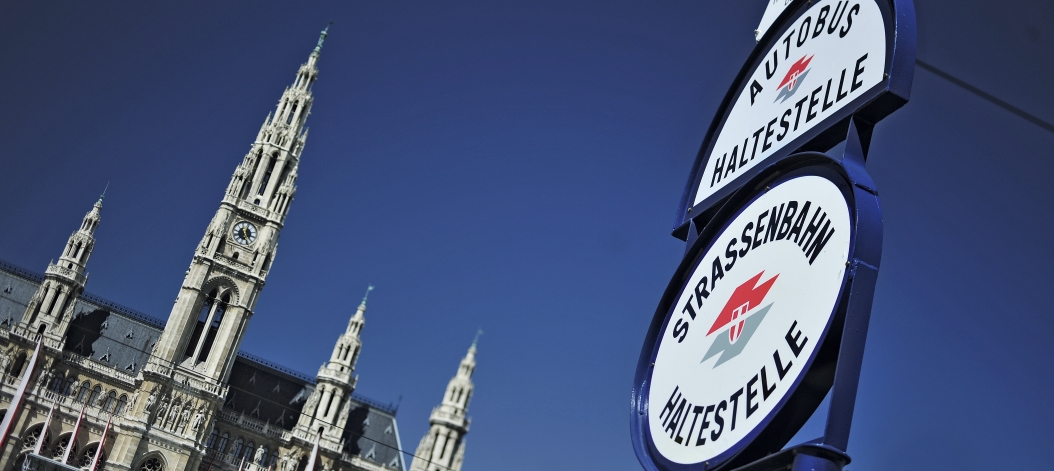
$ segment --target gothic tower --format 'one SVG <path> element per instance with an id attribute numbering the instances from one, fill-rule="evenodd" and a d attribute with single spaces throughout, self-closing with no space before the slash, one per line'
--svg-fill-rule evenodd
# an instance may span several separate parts
<path id="1" fill-rule="evenodd" d="M 194 255 L 162 335 L 157 343 L 152 361 L 166 368 L 173 365 L 184 374 L 211 383 L 226 380 L 244 333 L 275 256 L 280 233 L 295 193 L 299 159 L 308 134 L 304 126 L 313 102 L 312 87 L 319 73 L 316 66 L 327 31 L 322 31 L 317 46 L 298 71 L 293 84 L 285 89 L 275 111 L 267 116 L 251 148 L 235 171 L 219 207 Z"/>
<path id="2" fill-rule="evenodd" d="M 365 321 L 364 316 L 368 294 L 373 289 L 371 285 L 355 313 L 350 319 L 346 331 L 338 338 L 329 361 L 321 366 L 316 377 L 316 387 L 303 408 L 297 424 L 296 430 L 301 437 L 314 438 L 321 429 L 323 439 L 336 443 L 341 440 L 351 407 L 350 398 L 357 382 L 357 376 L 353 374 L 361 349 L 361 334 Z"/>
<path id="3" fill-rule="evenodd" d="M 466 355 L 461 362 L 458 371 L 448 384 L 442 404 L 433 409 L 430 418 L 431 429 L 422 439 L 416 451 L 411 467 L 411 471 L 460 471 L 464 457 L 466 435 L 471 421 L 467 416 L 467 409 L 474 387 L 471 377 L 476 366 L 475 356 L 478 339 L 480 332 L 478 332 Z"/>
<path id="4" fill-rule="evenodd" d="M 100 212 L 105 192 L 85 216 L 79 229 L 70 236 L 61 256 L 57 263 L 51 262 L 46 270 L 44 282 L 28 304 L 20 326 L 30 331 L 42 334 L 50 345 L 61 345 L 72 316 L 73 307 L 78 296 L 83 292 L 87 279 L 85 268 L 95 244 L 94 233 L 101 219 Z"/>

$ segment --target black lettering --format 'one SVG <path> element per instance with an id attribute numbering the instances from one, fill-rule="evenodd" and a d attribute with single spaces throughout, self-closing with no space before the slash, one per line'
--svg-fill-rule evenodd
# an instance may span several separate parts
<path id="1" fill-rule="evenodd" d="M 815 38 L 823 32 L 826 20 L 830 12 L 830 6 L 824 6 L 820 11 L 817 18 L 816 25 L 815 29 L 811 38 Z"/>
<path id="2" fill-rule="evenodd" d="M 793 361 L 788 362 L 786 365 L 783 364 L 778 350 L 773 352 L 773 358 L 775 363 L 780 380 L 782 380 L 793 364 Z"/>
<path id="3" fill-rule="evenodd" d="M 776 236 L 776 240 L 782 240 L 787 237 L 792 225 L 794 216 L 797 210 L 798 205 L 797 201 L 789 201 L 787 204 L 787 208 L 781 221 Z"/>
<path id="4" fill-rule="evenodd" d="M 795 105 L 797 111 L 794 125 L 793 129 L 795 132 L 798 128 L 802 109 L 802 105 L 807 101 L 809 97 L 805 95 L 805 97 L 798 101 Z"/>
<path id="5" fill-rule="evenodd" d="M 835 104 L 833 101 L 828 102 L 832 84 L 832 79 L 828 79 L 827 86 L 825 92 L 823 103 L 821 111 L 826 111 Z"/>
<path id="6" fill-rule="evenodd" d="M 721 181 L 724 164 L 724 156 L 719 160 L 715 158 L 714 160 L 716 164 L 714 170 L 711 183 L 711 188 L 716 183 Z"/>
<path id="7" fill-rule="evenodd" d="M 789 130 L 789 123 L 787 119 L 792 113 L 790 109 L 787 109 L 782 116 L 780 120 L 780 125 L 783 130 L 776 135 L 777 141 L 781 141 L 786 135 Z"/>
<path id="8" fill-rule="evenodd" d="M 694 309 L 691 304 L 692 304 L 692 300 L 690 297 L 682 310 L 682 313 L 686 313 L 694 320 L 696 317 L 696 313 Z"/>
<path id="9" fill-rule="evenodd" d="M 855 4 L 849 9 L 849 13 L 846 17 L 847 23 L 846 27 L 842 29 L 839 33 L 839 37 L 843 38 L 847 35 L 850 30 L 852 26 L 853 21 L 853 15 L 858 14 L 860 9 L 860 4 Z"/>
<path id="10" fill-rule="evenodd" d="M 755 226 L 754 241 L 752 247 L 755 249 L 765 242 L 761 239 L 762 231 L 764 231 L 765 227 L 762 223 L 769 212 L 767 209 L 766 211 L 760 214 L 757 221 Z"/>
<path id="11" fill-rule="evenodd" d="M 719 439 L 723 431 L 724 425 L 724 420 L 721 415 L 721 411 L 727 410 L 727 402 L 723 400 L 717 405 L 715 412 L 714 419 L 719 428 L 711 432 L 710 439 L 711 437 L 711 441 L 715 441 Z"/>
<path id="12" fill-rule="evenodd" d="M 737 260 L 738 256 L 737 251 L 733 249 L 737 242 L 738 242 L 736 238 L 732 238 L 726 248 L 725 256 L 729 261 L 724 267 L 726 271 L 731 270 Z"/>
<path id="13" fill-rule="evenodd" d="M 767 374 L 765 366 L 762 366 L 761 373 L 761 378 L 763 398 L 765 400 L 769 399 L 768 398 L 776 388 L 774 382 L 770 388 L 767 378 Z"/>
<path id="14" fill-rule="evenodd" d="M 711 286 L 711 290 L 716 289 L 717 280 L 724 277 L 724 271 L 721 266 L 719 257 L 715 257 L 712 265 Z"/>
<path id="15" fill-rule="evenodd" d="M 861 67 L 862 62 L 867 58 L 868 54 L 865 54 L 858 59 L 856 63 L 856 68 L 855 68 L 850 90 L 851 92 L 856 91 L 859 87 L 863 85 L 863 81 L 858 81 L 859 76 L 865 71 L 864 67 Z"/>
<path id="16" fill-rule="evenodd" d="M 690 429 L 688 435 L 689 439 L 691 437 L 698 419 L 699 415 L 705 409 L 701 406 L 695 406 L 692 410 L 694 415 Z M 687 447 L 690 441 L 690 440 L 684 442 Z"/>
<path id="17" fill-rule="evenodd" d="M 801 25 L 801 29 L 798 34 L 796 45 L 797 47 L 801 47 L 806 41 L 809 37 L 809 34 L 811 27 L 812 22 L 811 17 L 806 17 L 804 21 Z"/>
<path id="18" fill-rule="evenodd" d="M 679 386 L 675 386 L 675 388 L 670 398 L 667 403 L 663 409 L 660 413 L 660 420 L 665 415 L 669 414 L 665 420 L 664 419 L 663 425 L 665 426 L 675 408 L 677 403 L 681 399 L 681 395 L 678 394 L 679 390 Z"/>
<path id="19" fill-rule="evenodd" d="M 735 430 L 739 397 L 743 394 L 743 388 L 741 388 L 730 396 L 730 400 L 733 405 L 732 407 L 731 418 L 730 430 Z"/>
<path id="20" fill-rule="evenodd" d="M 832 227 L 829 232 L 827 232 L 830 225 L 830 220 L 828 220 L 820 230 L 813 242 L 805 252 L 805 256 L 809 258 L 809 263 L 811 265 L 834 233 L 835 231 Z"/>
<path id="21" fill-rule="evenodd" d="M 755 79 L 751 84 L 750 88 L 751 104 L 752 106 L 755 101 L 755 97 L 764 89 Z M 774 51 L 774 57 L 776 54 Z M 766 65 L 767 67 L 767 62 Z"/>
<path id="22" fill-rule="evenodd" d="M 725 171 L 724 177 L 727 178 L 731 172 L 732 174 L 736 170 L 736 166 L 737 160 L 734 155 L 731 159 L 728 159 L 727 165 Z"/>
<path id="23" fill-rule="evenodd" d="M 744 140 L 743 147 L 743 151 L 740 158 L 739 163 L 740 168 L 746 165 L 749 161 L 746 155 L 746 149 L 749 142 L 749 136 Z"/>
<path id="24" fill-rule="evenodd" d="M 681 419 L 682 413 L 687 402 L 686 399 L 682 398 L 675 412 L 671 415 L 671 419 L 667 425 L 664 430 L 670 434 L 670 438 L 673 439 L 674 438 L 676 429 L 678 424 Z"/>
<path id="25" fill-rule="evenodd" d="M 848 2 L 839 1 L 835 8 L 835 10 L 829 25 L 827 29 L 827 33 L 830 34 L 834 33 L 836 31 L 848 5 Z"/>
<path id="26" fill-rule="evenodd" d="M 799 330 L 796 334 L 792 335 L 797 324 L 795 320 L 785 336 L 786 341 L 790 347 L 795 357 L 798 357 L 808 341 L 808 337 L 804 337 L 801 341 L 801 343 L 798 343 L 798 339 L 802 337 L 802 332 Z"/>
<path id="27" fill-rule="evenodd" d="M 773 118 L 768 124 L 765 129 L 766 129 L 762 148 L 763 152 L 767 150 L 773 146 L 769 143 L 769 139 L 773 136 L 774 132 L 771 127 L 778 122 L 778 118 Z"/>
<path id="28" fill-rule="evenodd" d="M 675 324 L 674 329 L 672 333 L 673 338 L 676 338 L 678 343 L 683 342 L 689 329 L 689 322 L 684 320 L 683 318 L 678 318 Z"/>
<path id="29" fill-rule="evenodd" d="M 753 160 L 756 154 L 757 147 L 759 139 L 759 136 L 763 133 L 765 128 L 763 127 L 759 129 L 753 134 L 754 140 L 754 144 L 752 149 L 751 160 Z"/>
<path id="30" fill-rule="evenodd" d="M 778 51 L 774 50 L 773 51 L 771 69 L 770 68 L 770 64 L 767 59 L 765 65 L 766 71 L 766 79 L 768 80 L 772 78 L 774 74 L 778 71 Z"/>
<path id="31" fill-rule="evenodd" d="M 690 402 L 685 410 L 685 413 L 684 417 L 680 418 L 680 426 L 677 431 L 674 441 L 679 444 L 683 442 L 684 440 L 681 435 L 683 427 L 687 421 L 687 416 L 691 413 L 692 405 Z"/>
<path id="32" fill-rule="evenodd" d="M 826 213 L 822 212 L 822 208 L 818 207 L 812 218 L 802 234 L 801 239 L 798 243 L 799 247 L 803 248 L 808 247 L 820 226 L 826 219 Z M 819 221 L 816 220 L 819 216 Z"/>
<path id="33" fill-rule="evenodd" d="M 824 89 L 822 85 L 816 89 L 812 92 L 810 96 L 806 122 L 809 122 L 816 117 L 817 113 L 813 112 L 814 106 L 820 102 L 816 95 Z"/>
<path id="34" fill-rule="evenodd" d="M 707 277 L 703 276 L 701 280 L 697 284 L 695 288 L 695 295 L 697 307 L 702 307 L 703 303 L 703 299 L 708 298 L 709 292 L 707 289 Z"/>
<path id="35" fill-rule="evenodd" d="M 715 406 L 713 405 L 709 405 L 705 409 L 696 442 L 696 446 L 700 446 L 705 444 L 706 440 L 704 437 L 704 431 L 708 428 L 710 423 L 707 417 L 713 410 Z"/>
<path id="36" fill-rule="evenodd" d="M 775 238 L 782 214 L 786 204 L 781 204 L 777 213 L 776 207 L 774 206 L 772 211 L 770 217 L 766 232 L 765 241 L 766 243 L 770 241 L 776 240 Z"/>
<path id="37" fill-rule="evenodd" d="M 754 225 L 754 222 L 748 222 L 745 227 L 741 235 L 741 238 L 745 248 L 739 250 L 739 255 L 742 259 L 749 251 L 751 247 L 751 239 L 750 232 Z"/>
<path id="38" fill-rule="evenodd" d="M 845 77 L 846 69 L 842 69 L 841 75 L 838 89 L 836 97 L 836 101 L 840 101 L 848 95 L 848 92 L 843 92 L 844 81 Z"/>
<path id="39" fill-rule="evenodd" d="M 794 240 L 797 244 L 800 234 L 805 222 L 805 219 L 809 211 L 812 202 L 806 201 L 794 225 L 789 233 L 787 237 L 788 239 L 792 236 L 794 236 Z"/>
<path id="40" fill-rule="evenodd" d="M 754 403 L 754 399 L 757 397 L 758 393 L 754 388 L 754 386 L 757 382 L 759 378 L 758 375 L 754 375 L 747 383 L 746 392 L 746 417 L 750 417 L 758 409 L 758 405 Z"/>

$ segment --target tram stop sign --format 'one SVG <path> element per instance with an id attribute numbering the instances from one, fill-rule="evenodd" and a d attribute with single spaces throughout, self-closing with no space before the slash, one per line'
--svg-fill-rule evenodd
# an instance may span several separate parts
<path id="1" fill-rule="evenodd" d="M 634 450 L 647 470 L 807 469 L 810 459 L 825 460 L 824 469 L 839 469 L 850 460 L 845 452 L 881 251 L 882 224 L 876 187 L 864 167 L 873 124 L 907 102 L 914 65 L 914 11 L 910 0 L 805 0 L 789 2 L 759 35 L 759 42 L 722 103 L 702 145 L 685 191 L 674 235 L 687 240 L 687 249 L 653 316 L 637 366 L 632 393 L 631 428 Z M 781 451 L 830 391 L 832 401 L 823 438 Z M 845 155 L 831 156 L 820 153 L 845 140 Z"/>

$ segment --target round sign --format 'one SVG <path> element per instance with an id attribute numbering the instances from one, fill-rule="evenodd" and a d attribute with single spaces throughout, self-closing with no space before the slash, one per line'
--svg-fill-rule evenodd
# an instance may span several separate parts
<path id="1" fill-rule="evenodd" d="M 846 181 L 828 165 L 794 170 L 752 194 L 737 199 L 746 201 L 707 228 L 668 289 L 642 354 L 637 387 L 642 399 L 635 406 L 640 421 L 634 425 L 663 469 L 679 469 L 702 463 L 714 468 L 743 450 L 770 423 L 803 380 L 836 317 L 853 248 L 853 195 Z"/>

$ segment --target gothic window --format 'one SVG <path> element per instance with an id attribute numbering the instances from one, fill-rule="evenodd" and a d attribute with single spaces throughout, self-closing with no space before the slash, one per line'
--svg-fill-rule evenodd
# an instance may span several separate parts
<path id="1" fill-rule="evenodd" d="M 65 383 L 65 379 L 62 374 L 58 372 L 52 380 L 49 388 L 51 392 L 57 393 L 61 393 L 63 386 Z"/>
<path id="2" fill-rule="evenodd" d="M 88 381 L 84 381 L 81 385 L 78 393 L 76 399 L 77 402 L 84 402 L 88 395 L 90 389 L 90 385 Z"/>
<path id="3" fill-rule="evenodd" d="M 44 434 L 43 438 L 40 437 L 43 431 L 43 426 L 41 425 L 28 432 L 23 436 L 22 445 L 23 449 L 33 449 L 36 447 L 38 440 L 43 440 L 43 444 L 46 446 L 50 434 Z"/>
<path id="4" fill-rule="evenodd" d="M 112 412 L 117 400 L 117 396 L 115 391 L 111 390 L 107 396 L 105 402 L 102 409 L 106 412 Z"/>
<path id="5" fill-rule="evenodd" d="M 63 395 L 69 396 L 73 394 L 76 390 L 77 378 L 72 375 L 70 375 L 67 380 L 66 386 L 63 391 Z"/>
<path id="6" fill-rule="evenodd" d="M 52 450 L 51 454 L 52 458 L 57 460 L 62 458 L 65 453 L 66 449 L 71 446 L 76 450 L 76 443 L 75 441 L 71 444 L 72 435 L 70 434 L 60 438 Z"/>
<path id="7" fill-rule="evenodd" d="M 241 458 L 240 457 L 244 448 L 243 439 L 240 437 L 235 440 L 232 446 L 231 455 L 237 459 Z"/>
<path id="8" fill-rule="evenodd" d="M 225 452 L 230 436 L 228 432 L 224 432 L 222 436 L 220 437 L 219 442 L 216 448 L 221 453 Z"/>
<path id="9" fill-rule="evenodd" d="M 77 463 L 80 468 L 87 468 L 91 465 L 98 450 L 99 445 L 97 444 L 86 447 L 82 453 Z M 105 458 L 105 454 L 100 457 L 99 463 L 102 463 Z"/>
<path id="10" fill-rule="evenodd" d="M 115 409 L 114 414 L 119 415 L 123 412 L 127 404 L 128 399 L 126 395 L 123 394 L 118 398 Z"/>
<path id="11" fill-rule="evenodd" d="M 210 434 L 205 444 L 206 448 L 211 449 L 214 447 L 217 438 L 218 432 L 214 429 L 213 429 Z"/>
<path id="12" fill-rule="evenodd" d="M 100 385 L 96 385 L 92 390 L 88 399 L 88 405 L 96 405 L 100 395 L 101 395 L 102 390 Z"/>
<path id="13" fill-rule="evenodd" d="M 296 101 L 288 115 L 287 120 L 287 124 L 291 124 L 292 121 L 294 116 L 296 115 L 297 109 L 299 103 L 300 102 Z"/>
<path id="14" fill-rule="evenodd" d="M 265 173 L 258 190 L 258 195 L 263 195 L 267 187 L 277 161 L 278 155 L 277 151 L 271 155 L 271 156 Z"/>
<path id="15" fill-rule="evenodd" d="M 13 376 L 20 376 L 25 365 L 26 359 L 26 352 L 20 352 L 16 357 L 15 361 L 9 373 Z"/>
<path id="16" fill-rule="evenodd" d="M 276 448 L 271 454 L 269 461 L 268 466 L 273 468 L 276 464 L 279 458 L 279 452 Z"/>
<path id="17" fill-rule="evenodd" d="M 221 299 L 217 304 L 216 308 L 211 321 L 208 326 L 208 330 L 201 348 L 197 361 L 201 362 L 206 360 L 210 351 L 223 319 L 227 306 L 230 301 L 230 293 L 228 292 L 223 295 Z"/>
<path id="18" fill-rule="evenodd" d="M 155 456 L 150 458 L 146 460 L 139 466 L 138 471 L 164 471 L 164 467 L 160 459 Z"/>
<path id="19" fill-rule="evenodd" d="M 252 462 L 254 457 L 255 448 L 255 444 L 252 440 L 246 445 L 243 457 L 248 462 Z"/>
<path id="20" fill-rule="evenodd" d="M 199 318 L 194 331 L 187 345 L 184 355 L 188 357 L 193 356 L 202 332 L 210 314 L 216 299 L 217 293 L 217 289 L 214 288 L 207 296 L 201 307 L 199 314 Z"/>

